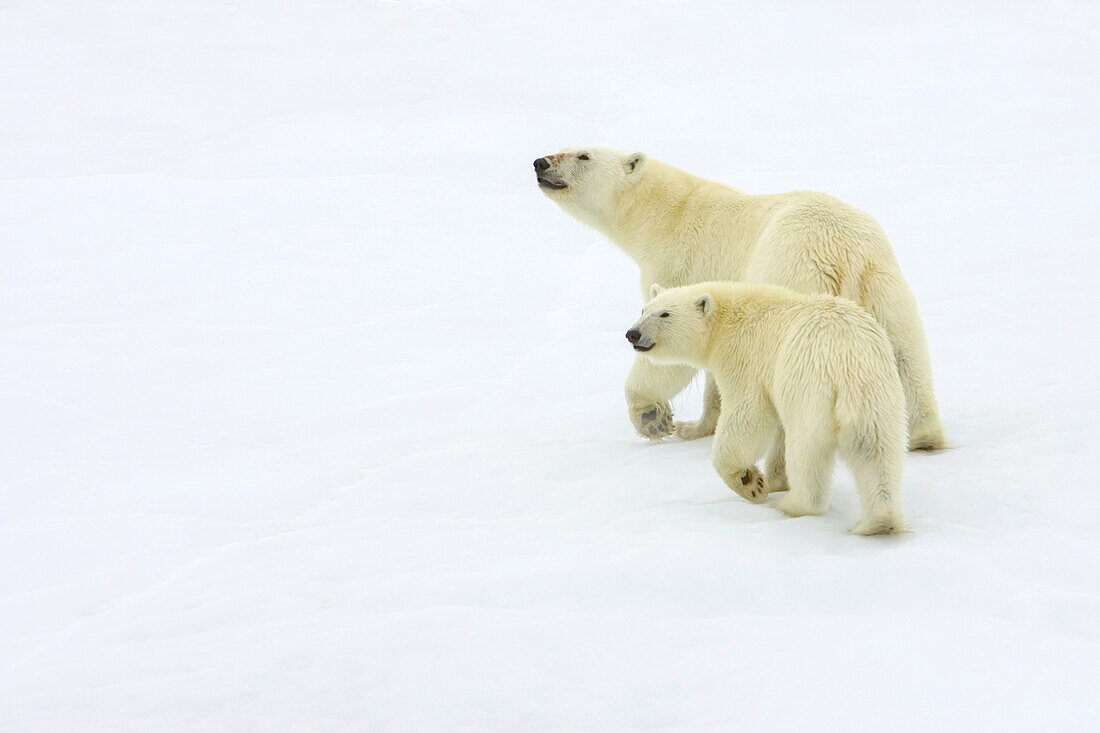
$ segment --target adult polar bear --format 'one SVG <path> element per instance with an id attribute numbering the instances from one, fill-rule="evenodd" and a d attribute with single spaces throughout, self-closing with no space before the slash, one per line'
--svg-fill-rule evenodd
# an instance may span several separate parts
<path id="1" fill-rule="evenodd" d="M 717 279 L 781 285 L 805 293 L 825 293 L 844 297 L 866 307 L 884 327 L 893 346 L 906 400 L 910 449 L 940 449 L 946 444 L 934 394 L 927 342 L 913 295 L 904 279 L 884 232 L 868 214 L 823 193 L 798 192 L 770 195 L 750 195 L 726 185 L 702 179 L 638 153 L 593 147 L 567 149 L 534 161 L 538 184 L 545 195 L 574 217 L 603 233 L 637 262 L 644 299 L 653 283 L 669 288 Z M 673 433 L 688 440 L 714 433 L 721 401 L 713 377 L 707 376 L 702 419 L 694 422 L 673 422 L 669 401 L 689 384 L 697 370 L 689 366 L 658 365 L 639 356 L 627 379 L 626 394 L 631 421 L 641 435 L 657 441 Z"/>

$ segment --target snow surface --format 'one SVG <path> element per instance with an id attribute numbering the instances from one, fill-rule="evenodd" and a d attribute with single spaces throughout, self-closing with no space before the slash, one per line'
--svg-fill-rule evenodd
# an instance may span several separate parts
<path id="1" fill-rule="evenodd" d="M 22 731 L 494 729 L 1095 730 L 1100 724 L 1100 493 L 1096 489 L 1098 420 L 1100 9 L 1093 3 L 587 3 L 375 2 L 9 2 L 0 7 L 0 450 L 0 729 Z M 792 520 L 730 494 L 709 465 L 709 440 L 649 445 L 631 434 L 620 390 L 633 356 L 622 336 L 640 307 L 635 265 L 605 240 L 565 216 L 536 189 L 530 161 L 568 144 L 630 148 L 752 192 L 822 189 L 873 213 L 889 233 L 925 318 L 951 451 L 908 456 L 904 488 L 913 534 L 872 540 L 845 534 L 858 515 L 851 476 L 838 468 L 833 506 L 824 517 Z M 677 406 L 690 419 L 702 406 L 699 384 Z"/>

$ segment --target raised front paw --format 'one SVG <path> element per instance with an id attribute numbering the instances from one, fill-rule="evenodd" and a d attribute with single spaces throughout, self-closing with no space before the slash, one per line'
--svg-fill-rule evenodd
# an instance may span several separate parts
<path id="1" fill-rule="evenodd" d="M 666 405 L 649 405 L 631 410 L 631 419 L 638 434 L 655 442 L 659 442 L 675 432 L 675 427 L 670 407 Z"/>
<path id="2" fill-rule="evenodd" d="M 753 503 L 762 503 L 766 501 L 768 493 L 765 483 L 764 477 L 759 470 L 754 467 L 746 470 L 738 476 L 734 476 L 729 484 L 740 496 Z"/>

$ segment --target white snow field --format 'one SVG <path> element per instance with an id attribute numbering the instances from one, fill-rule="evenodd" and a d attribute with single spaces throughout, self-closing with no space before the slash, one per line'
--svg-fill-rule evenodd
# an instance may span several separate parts
<path id="1" fill-rule="evenodd" d="M 1100 286 L 1100 7 L 1095 3 L 762 3 L 212 2 L 13 2 L 0 5 L 0 726 L 2 731 L 290 731 L 396 730 L 1087 731 L 1100 727 L 1100 492 L 1098 485 Z M 824 190 L 875 214 L 889 234 L 924 316 L 951 451 L 908 455 L 904 485 L 911 535 L 868 539 L 845 533 L 859 516 L 852 478 L 838 463 L 832 507 L 824 517 L 790 519 L 732 495 L 709 465 L 710 439 L 649 445 L 631 433 L 621 389 L 634 355 L 622 335 L 641 307 L 636 266 L 602 237 L 570 219 L 537 190 L 530 161 L 564 146 L 601 144 L 634 150 L 749 191 Z M 703 401 L 698 383 L 677 404 L 692 419 Z"/>

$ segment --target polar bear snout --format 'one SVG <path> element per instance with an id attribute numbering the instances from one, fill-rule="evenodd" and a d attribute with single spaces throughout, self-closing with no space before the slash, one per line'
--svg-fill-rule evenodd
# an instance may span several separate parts
<path id="1" fill-rule="evenodd" d="M 540 157 L 534 161 L 534 167 L 539 187 L 543 189 L 557 190 L 566 188 L 567 184 L 558 172 L 554 169 L 551 161 L 546 157 Z"/>
<path id="2" fill-rule="evenodd" d="M 654 345 L 652 342 L 646 343 L 642 343 L 642 333 L 637 329 L 632 327 L 625 335 L 626 339 L 631 343 L 636 351 L 644 352 L 652 349 Z"/>

